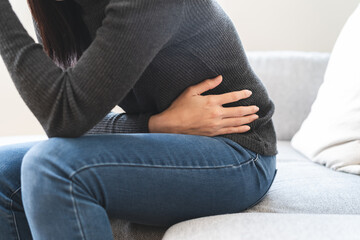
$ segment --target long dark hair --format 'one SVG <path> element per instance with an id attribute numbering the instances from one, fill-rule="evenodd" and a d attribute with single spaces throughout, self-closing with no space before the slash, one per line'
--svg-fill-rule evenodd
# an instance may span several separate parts
<path id="1" fill-rule="evenodd" d="M 27 0 L 31 13 L 37 25 L 44 49 L 48 56 L 60 67 L 65 68 L 73 66 L 90 44 L 91 41 L 89 32 L 81 16 L 82 12 L 82 8 L 72 0 L 59 1 L 53 0 Z"/>

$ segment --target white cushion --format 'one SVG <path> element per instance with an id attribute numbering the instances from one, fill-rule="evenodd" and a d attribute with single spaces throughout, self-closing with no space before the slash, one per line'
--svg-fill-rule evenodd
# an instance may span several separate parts
<path id="1" fill-rule="evenodd" d="M 313 161 L 327 166 L 335 170 L 347 172 L 355 174 L 360 174 L 360 4 L 345 25 L 336 43 L 330 58 L 323 84 L 321 85 L 316 99 L 312 106 L 310 114 L 305 120 L 299 130 L 294 136 L 291 141 L 292 146 Z"/>

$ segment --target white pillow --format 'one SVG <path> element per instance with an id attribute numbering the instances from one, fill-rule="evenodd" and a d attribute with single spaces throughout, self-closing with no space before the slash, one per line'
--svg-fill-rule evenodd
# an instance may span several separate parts
<path id="1" fill-rule="evenodd" d="M 317 97 L 312 106 L 309 116 L 306 118 L 298 132 L 294 135 L 291 141 L 291 145 L 313 161 L 324 165 L 335 170 L 356 174 L 360 174 L 360 4 L 347 22 L 341 32 L 338 38 L 330 58 L 328 66 L 325 74 L 324 81 L 319 90 Z"/>

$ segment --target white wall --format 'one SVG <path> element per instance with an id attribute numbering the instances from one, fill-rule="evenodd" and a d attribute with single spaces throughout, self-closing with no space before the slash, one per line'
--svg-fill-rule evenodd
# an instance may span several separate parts
<path id="1" fill-rule="evenodd" d="M 237 28 L 246 50 L 290 50 L 309 51 L 330 52 L 342 27 L 348 17 L 355 9 L 360 2 L 359 0 L 218 0 L 223 6 L 234 22 Z"/>
<path id="2" fill-rule="evenodd" d="M 355 8 L 360 0 L 218 0 L 233 20 L 238 30 L 240 36 L 247 51 L 254 50 L 287 50 L 310 51 L 330 52 L 338 34 L 347 18 Z M 36 119 L 28 109 L 15 88 L 2 61 L 0 61 L 0 136 L 13 135 L 42 134 L 43 131 Z M 10 0 L 15 10 L 31 36 L 35 39 L 35 35 L 33 29 L 30 15 L 25 0 Z"/>
<path id="3" fill-rule="evenodd" d="M 40 125 L 25 104 L 18 93 L 13 84 L 11 79 L 8 74 L 7 69 L 0 58 L 0 115 L 1 113 L 0 122 L 0 136 L 13 135 L 20 135 L 44 133 Z M 30 14 L 27 5 L 26 0 L 9 0 L 12 4 L 14 9 L 18 15 L 31 36 L 35 39 L 35 34 L 32 25 Z"/>

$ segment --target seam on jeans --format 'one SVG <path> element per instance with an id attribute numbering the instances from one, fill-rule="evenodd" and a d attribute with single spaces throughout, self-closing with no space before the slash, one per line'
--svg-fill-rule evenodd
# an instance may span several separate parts
<path id="1" fill-rule="evenodd" d="M 80 218 L 78 212 L 77 207 L 73 193 L 73 181 L 71 181 L 70 186 L 70 191 L 73 204 L 73 208 L 75 211 L 76 218 L 78 226 L 80 230 L 82 237 L 82 239 L 86 239 L 83 230 L 80 220 Z"/>
<path id="2" fill-rule="evenodd" d="M 13 199 L 12 199 L 15 194 L 22 188 L 20 187 L 17 189 L 11 194 L 10 199 L 10 210 L 11 210 L 14 223 L 17 236 L 19 240 L 20 240 L 20 237 L 17 225 L 15 214 L 13 210 Z"/>
<path id="3" fill-rule="evenodd" d="M 275 168 L 274 176 L 273 177 L 270 183 L 270 184 L 264 194 L 256 201 L 250 206 L 245 209 L 246 210 L 250 209 L 254 207 L 260 203 L 268 194 L 267 194 L 272 186 L 274 182 L 275 178 L 277 174 L 278 169 Z"/>
<path id="4" fill-rule="evenodd" d="M 235 147 L 232 145 L 233 144 L 239 145 L 242 149 L 243 148 L 250 156 L 252 158 L 247 161 L 252 161 L 256 162 L 258 158 L 258 154 L 257 152 L 252 152 L 256 154 L 254 158 L 253 154 L 248 151 L 252 151 L 248 149 L 234 141 L 225 137 L 217 136 L 215 136 L 214 139 L 219 140 L 223 143 L 230 147 L 237 152 L 239 152 L 239 150 Z M 230 143 L 227 141 L 231 141 L 232 143 L 232 144 L 228 144 Z"/>
<path id="5" fill-rule="evenodd" d="M 258 158 L 259 160 L 259 155 L 260 154 L 256 153 L 256 159 L 255 157 L 254 162 L 257 162 Z"/>
<path id="6" fill-rule="evenodd" d="M 156 165 L 136 164 L 116 163 L 103 163 L 86 165 L 82 167 L 71 173 L 68 177 L 68 178 L 72 179 L 74 175 L 78 173 L 79 172 L 92 167 L 115 166 L 137 167 L 158 168 L 162 168 L 167 169 L 165 168 L 172 169 L 192 169 L 205 170 L 210 169 L 231 168 L 236 168 L 241 167 L 252 162 L 256 159 L 252 158 L 244 162 L 233 164 L 221 166 L 205 166 L 197 167 L 177 166 L 172 166 Z"/>

